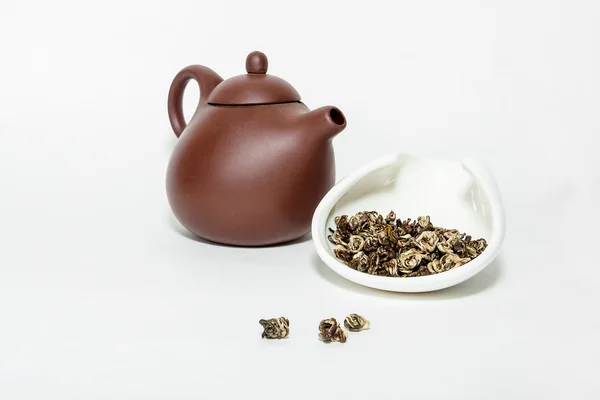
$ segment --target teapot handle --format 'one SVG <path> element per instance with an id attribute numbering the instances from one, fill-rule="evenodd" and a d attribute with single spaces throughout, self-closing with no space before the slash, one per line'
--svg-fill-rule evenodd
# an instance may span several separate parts
<path id="1" fill-rule="evenodd" d="M 198 82 L 200 90 L 200 97 L 198 106 L 195 113 L 202 107 L 207 104 L 207 99 L 214 88 L 223 81 L 223 78 L 210 68 L 200 65 L 190 65 L 179 72 L 174 78 L 169 91 L 168 98 L 168 113 L 171 126 L 176 136 L 179 137 L 187 126 L 183 113 L 183 95 L 188 82 L 192 79 Z"/>

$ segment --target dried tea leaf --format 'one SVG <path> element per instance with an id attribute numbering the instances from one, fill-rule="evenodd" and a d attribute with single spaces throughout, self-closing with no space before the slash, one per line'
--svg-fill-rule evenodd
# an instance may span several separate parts
<path id="1" fill-rule="evenodd" d="M 428 216 L 419 216 L 417 219 L 417 221 L 421 228 L 426 229 L 433 229 L 433 226 L 430 221 L 430 217 Z"/>
<path id="2" fill-rule="evenodd" d="M 428 271 L 432 274 L 438 273 L 443 271 L 442 265 L 440 261 L 436 259 L 428 263 L 427 266 Z"/>
<path id="3" fill-rule="evenodd" d="M 353 332 L 357 332 L 363 330 L 370 329 L 370 322 L 363 317 L 357 314 L 351 314 L 344 319 L 344 325 L 349 331 Z"/>
<path id="4" fill-rule="evenodd" d="M 362 250 L 364 246 L 365 242 L 365 240 L 362 236 L 356 235 L 351 235 L 347 247 L 348 251 L 353 252 L 351 253 L 356 253 Z"/>
<path id="5" fill-rule="evenodd" d="M 401 272 L 409 273 L 413 271 L 420 263 L 423 256 L 417 249 L 411 249 L 404 252 L 399 255 L 399 267 Z"/>
<path id="6" fill-rule="evenodd" d="M 289 320 L 283 316 L 279 318 L 274 318 L 266 320 L 262 318 L 259 322 L 263 329 L 262 338 L 273 339 L 281 339 L 285 338 L 289 336 Z"/>
<path id="7" fill-rule="evenodd" d="M 390 276 L 399 276 L 398 271 L 398 260 L 394 258 L 384 263 L 383 266 L 387 272 Z"/>
<path id="8" fill-rule="evenodd" d="M 345 246 L 341 245 L 337 245 L 335 249 L 334 248 L 334 253 L 336 257 L 347 262 L 351 260 L 353 256 L 349 250 Z"/>
<path id="9" fill-rule="evenodd" d="M 415 239 L 416 245 L 424 252 L 430 253 L 434 251 L 439 241 L 439 238 L 437 233 L 433 231 L 424 231 Z"/>
<path id="10" fill-rule="evenodd" d="M 390 211 L 385 219 L 386 224 L 393 224 L 396 220 L 396 213 L 392 211 Z"/>
<path id="11" fill-rule="evenodd" d="M 344 331 L 339 325 L 335 318 L 329 318 L 321 321 L 319 325 L 319 339 L 326 343 L 334 342 L 338 342 L 345 343 L 347 339 L 346 335 Z"/>

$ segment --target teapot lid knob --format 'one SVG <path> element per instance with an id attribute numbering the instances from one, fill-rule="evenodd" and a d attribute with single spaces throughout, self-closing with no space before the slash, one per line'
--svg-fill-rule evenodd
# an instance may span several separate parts
<path id="1" fill-rule="evenodd" d="M 298 102 L 302 99 L 294 87 L 284 80 L 274 75 L 267 74 L 268 62 L 266 55 L 260 51 L 255 51 L 247 55 L 246 62 L 246 74 L 237 75 L 218 84 L 210 94 L 207 100 L 208 104 L 215 105 L 258 105 L 277 104 L 294 102 Z"/>
<path id="2" fill-rule="evenodd" d="M 259 51 L 255 51 L 250 53 L 247 57 L 246 62 L 246 67 L 247 73 L 252 74 L 266 74 L 268 67 L 268 60 L 265 54 Z"/>

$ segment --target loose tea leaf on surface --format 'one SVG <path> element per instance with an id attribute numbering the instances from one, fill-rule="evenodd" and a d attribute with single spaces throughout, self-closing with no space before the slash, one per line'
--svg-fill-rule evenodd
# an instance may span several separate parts
<path id="1" fill-rule="evenodd" d="M 351 314 L 344 319 L 344 325 L 349 331 L 354 332 L 358 332 L 362 330 L 370 329 L 370 322 L 363 317 L 357 314 Z"/>
<path id="2" fill-rule="evenodd" d="M 481 254 L 488 245 L 484 238 L 475 240 L 455 229 L 449 229 L 433 226 L 429 216 L 419 216 L 415 222 L 409 218 L 405 220 L 397 219 L 393 210 L 385 217 L 374 211 L 362 211 L 353 216 L 343 215 L 335 217 L 336 230 L 330 228 L 329 241 L 336 245 L 333 251 L 336 257 L 353 269 L 373 275 L 396 277 L 412 277 L 436 274 L 464 265 Z"/>
<path id="3" fill-rule="evenodd" d="M 319 339 L 326 343 L 334 342 L 338 342 L 345 343 L 347 338 L 346 339 L 346 334 L 342 328 L 339 325 L 335 318 L 329 318 L 321 321 L 319 325 Z"/>
<path id="4" fill-rule="evenodd" d="M 259 322 L 263 329 L 262 338 L 273 339 L 282 339 L 288 337 L 289 333 L 289 320 L 283 316 L 279 318 L 274 318 L 266 320 L 262 318 Z"/>

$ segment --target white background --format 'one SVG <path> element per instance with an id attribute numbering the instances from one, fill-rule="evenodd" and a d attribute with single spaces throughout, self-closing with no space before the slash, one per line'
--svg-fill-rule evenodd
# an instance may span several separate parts
<path id="1" fill-rule="evenodd" d="M 0 15 L 0 399 L 181 399 L 248 398 L 305 399 L 309 391 L 314 398 L 561 399 L 599 399 L 599 288 L 598 238 L 600 183 L 597 137 L 600 132 L 600 7 L 597 1 L 270 1 L 168 1 L 36 2 L 1 0 Z M 496 262 L 479 275 L 459 286 L 435 293 L 413 295 L 386 293 L 357 286 L 337 276 L 318 260 L 310 238 L 290 245 L 258 249 L 220 247 L 191 239 L 173 219 L 165 197 L 164 174 L 175 140 L 166 115 L 166 97 L 171 80 L 182 67 L 199 62 L 227 77 L 243 73 L 246 54 L 257 49 L 268 54 L 269 72 L 292 82 L 310 108 L 334 104 L 345 113 L 349 127 L 334 140 L 339 179 L 382 152 L 397 151 L 454 159 L 472 155 L 486 161 L 496 176 L 507 209 L 508 231 L 502 252 Z M 372 330 L 351 336 L 346 344 L 325 345 L 317 340 L 317 325 L 322 318 L 343 317 L 355 311 L 372 320 Z M 291 319 L 291 337 L 284 341 L 261 340 L 258 319 L 281 315 Z M 199 91 L 191 84 L 185 102 L 189 117 Z"/>

